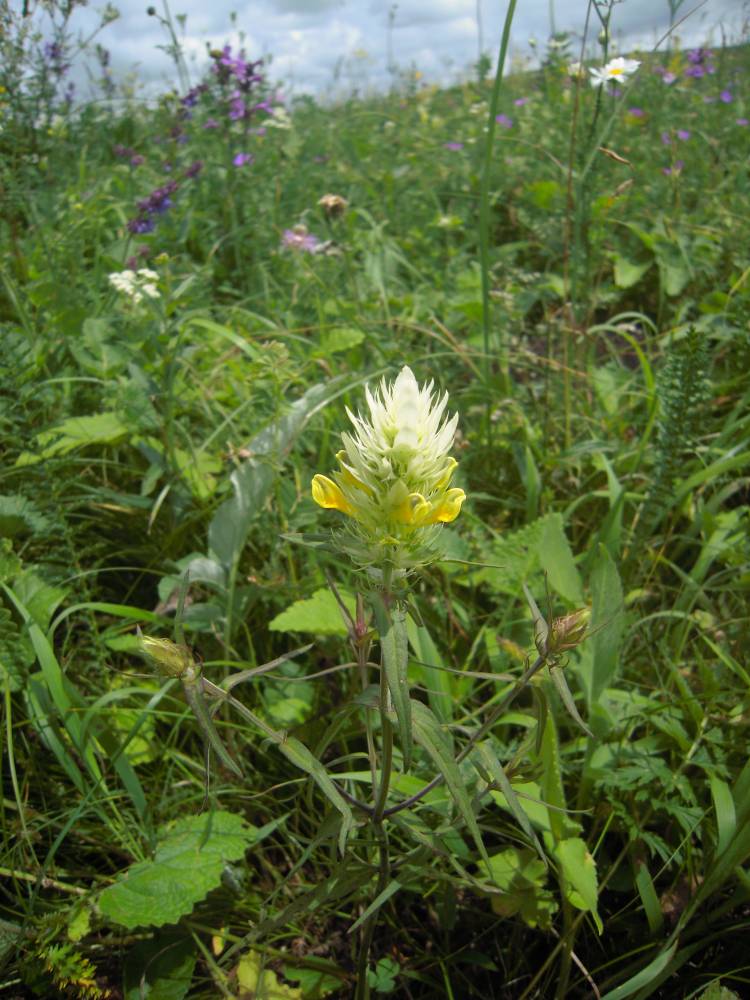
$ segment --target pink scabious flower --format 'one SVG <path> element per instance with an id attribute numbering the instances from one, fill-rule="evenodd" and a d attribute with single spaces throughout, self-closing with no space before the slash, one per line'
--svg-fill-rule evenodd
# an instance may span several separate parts
<path id="1" fill-rule="evenodd" d="M 645 113 L 643 109 L 639 107 L 630 107 L 627 113 L 634 118 L 640 119 L 645 117 Z"/>
<path id="2" fill-rule="evenodd" d="M 513 120 L 505 114 L 500 114 L 496 116 L 495 120 L 497 124 L 504 128 L 509 129 L 513 127 Z"/>
<path id="3" fill-rule="evenodd" d="M 677 137 L 680 141 L 688 141 L 691 136 L 691 131 L 684 129 L 678 129 L 676 133 Z"/>
<path id="4" fill-rule="evenodd" d="M 522 107 L 528 103 L 531 98 L 524 96 L 514 100 L 514 105 L 518 107 Z"/>
<path id="5" fill-rule="evenodd" d="M 282 234 L 281 247 L 283 250 L 287 250 L 298 253 L 317 253 L 321 245 L 320 240 L 315 236 L 307 231 L 307 227 L 303 225 L 298 225 L 290 229 L 285 229 Z"/>
<path id="6" fill-rule="evenodd" d="M 733 102 L 733 96 L 731 92 L 727 88 L 720 93 L 719 98 L 723 103 L 727 104 Z"/>
<path id="7" fill-rule="evenodd" d="M 742 127 L 746 127 L 750 125 L 750 121 L 746 118 L 742 117 L 736 119 L 736 124 Z"/>
<path id="8" fill-rule="evenodd" d="M 677 80 L 677 76 L 673 72 L 667 71 L 662 76 L 662 80 L 665 85 L 671 85 Z"/>
<path id="9" fill-rule="evenodd" d="M 461 142 L 454 141 L 450 141 L 443 144 L 445 148 L 451 151 L 458 151 L 464 148 L 464 144 Z"/>

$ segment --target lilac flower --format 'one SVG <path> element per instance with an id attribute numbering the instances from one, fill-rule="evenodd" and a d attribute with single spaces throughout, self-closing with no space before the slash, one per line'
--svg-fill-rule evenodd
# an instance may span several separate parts
<path id="1" fill-rule="evenodd" d="M 454 141 L 450 141 L 443 144 L 445 148 L 451 151 L 458 151 L 464 148 L 464 143 Z"/>
<path id="2" fill-rule="evenodd" d="M 686 55 L 687 61 L 694 65 L 703 64 L 708 59 L 712 57 L 712 53 L 708 50 L 701 47 L 690 50 L 687 50 Z"/>
<path id="3" fill-rule="evenodd" d="M 241 120 L 247 116 L 247 108 L 239 92 L 235 92 L 230 99 L 229 106 L 229 118 L 234 121 Z"/>
<path id="4" fill-rule="evenodd" d="M 731 92 L 727 88 L 720 93 L 719 97 L 722 102 L 726 104 L 733 102 L 733 96 Z"/>
<path id="5" fill-rule="evenodd" d="M 149 196 L 137 203 L 140 212 L 147 215 L 162 214 L 166 212 L 172 205 L 171 195 L 174 193 L 178 186 L 178 181 L 171 181 L 166 184 L 153 190 Z"/>
<path id="6" fill-rule="evenodd" d="M 220 123 L 213 118 L 208 118 L 203 125 L 203 129 L 215 129 L 220 127 Z"/>
<path id="7" fill-rule="evenodd" d="M 181 103 L 184 108 L 193 108 L 198 102 L 199 97 L 206 89 L 206 85 L 199 85 L 189 90 L 187 94 L 181 99 Z"/>
<path id="8" fill-rule="evenodd" d="M 667 176 L 678 176 L 682 171 L 684 167 L 684 161 L 678 160 L 670 167 L 666 167 L 662 168 L 663 174 Z"/>
<path id="9" fill-rule="evenodd" d="M 130 157 L 130 163 L 131 167 L 136 168 L 141 165 L 145 162 L 145 157 L 140 154 L 136 154 Z"/>
<path id="10" fill-rule="evenodd" d="M 235 167 L 241 167 L 248 164 L 252 164 L 254 160 L 253 154 L 242 152 L 235 155 L 232 162 Z"/>
<path id="11" fill-rule="evenodd" d="M 746 118 L 742 117 L 736 119 L 736 124 L 739 126 L 746 127 L 750 125 L 750 121 Z"/>
<path id="12" fill-rule="evenodd" d="M 670 85 L 677 80 L 677 76 L 673 72 L 667 71 L 662 76 L 662 80 L 665 85 Z"/>
<path id="13" fill-rule="evenodd" d="M 676 133 L 677 137 L 680 141 L 688 141 L 691 136 L 691 131 L 683 129 L 678 129 Z"/>
<path id="14" fill-rule="evenodd" d="M 632 107 L 628 109 L 628 114 L 635 118 L 639 119 L 645 117 L 645 113 L 643 109 L 639 107 Z"/>
<path id="15" fill-rule="evenodd" d="M 671 137 L 669 131 L 662 131 L 660 136 L 662 144 L 667 146 L 671 145 Z"/>
<path id="16" fill-rule="evenodd" d="M 531 98 L 524 96 L 514 100 L 514 105 L 518 107 L 522 107 L 528 103 Z"/>
<path id="17" fill-rule="evenodd" d="M 513 124 L 513 120 L 504 114 L 496 115 L 495 122 L 504 128 L 508 129 L 512 128 Z"/>
<path id="18" fill-rule="evenodd" d="M 283 231 L 281 245 L 282 249 L 300 253 L 317 253 L 321 244 L 319 239 L 308 231 L 305 225 L 299 225 Z"/>

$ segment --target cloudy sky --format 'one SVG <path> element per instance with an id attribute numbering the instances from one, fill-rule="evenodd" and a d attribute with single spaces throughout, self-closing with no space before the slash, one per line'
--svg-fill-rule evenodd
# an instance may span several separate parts
<path id="1" fill-rule="evenodd" d="M 314 93 L 321 96 L 385 86 L 390 82 L 389 64 L 403 70 L 415 67 L 431 82 L 451 82 L 466 75 L 481 46 L 488 52 L 496 52 L 507 5 L 505 0 L 245 0 L 169 0 L 173 15 L 185 15 L 184 28 L 177 27 L 194 84 L 207 61 L 206 46 L 243 45 L 249 58 L 272 55 L 271 78 L 283 82 L 286 93 Z M 100 42 L 111 51 L 112 67 L 118 76 L 134 70 L 141 82 L 176 81 L 168 55 L 157 47 L 169 42 L 162 24 L 163 0 L 114 0 L 121 17 L 102 31 Z M 528 38 L 538 38 L 541 52 L 551 29 L 573 31 L 580 39 L 587 6 L 586 0 L 518 0 L 512 34 L 514 55 L 519 59 L 530 54 Z M 678 16 L 699 7 L 677 31 L 682 44 L 721 43 L 722 32 L 730 39 L 739 39 L 743 29 L 743 0 L 684 0 Z M 622 51 L 634 46 L 651 48 L 669 25 L 668 0 L 624 0 L 613 9 L 612 29 Z M 83 32 L 90 31 L 103 4 L 90 0 L 90 6 L 76 11 L 72 27 Z M 149 2 L 157 9 L 158 17 L 146 15 Z"/>

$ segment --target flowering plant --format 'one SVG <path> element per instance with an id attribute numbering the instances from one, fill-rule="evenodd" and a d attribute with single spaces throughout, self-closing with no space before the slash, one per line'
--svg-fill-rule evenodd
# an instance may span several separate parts
<path id="1" fill-rule="evenodd" d="M 613 59 L 600 68 L 590 67 L 589 72 L 592 77 L 592 86 L 598 86 L 609 81 L 616 81 L 624 79 L 636 72 L 640 66 L 640 61 L 629 59 L 622 57 L 618 57 Z"/>
<path id="2" fill-rule="evenodd" d="M 389 565 L 400 574 L 434 557 L 434 540 L 441 524 L 455 520 L 466 497 L 463 489 L 448 486 L 458 463 L 449 455 L 459 416 L 445 417 L 448 393 L 439 398 L 433 393 L 433 381 L 420 388 L 411 369 L 405 365 L 391 385 L 384 378 L 376 392 L 365 389 L 370 419 L 347 410 L 355 432 L 342 434 L 343 449 L 336 456 L 340 466 L 332 478 L 319 474 L 312 479 L 312 497 L 321 507 L 338 510 L 350 518 L 347 535 L 341 535 L 342 545 L 359 565 L 381 567 Z"/>

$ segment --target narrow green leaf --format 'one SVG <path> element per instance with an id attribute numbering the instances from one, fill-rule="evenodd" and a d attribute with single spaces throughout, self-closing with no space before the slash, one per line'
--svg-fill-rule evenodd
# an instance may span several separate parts
<path id="1" fill-rule="evenodd" d="M 544 851 L 528 816 L 522 807 L 514 789 L 494 751 L 488 741 L 483 741 L 477 748 L 478 753 L 492 780 L 503 794 L 509 809 L 515 819 L 528 838 L 533 844 L 542 861 L 547 865 L 547 859 Z"/>
<path id="2" fill-rule="evenodd" d="M 417 626 L 409 616 L 407 623 L 407 630 L 409 641 L 415 657 L 418 661 L 430 707 L 442 724 L 449 724 L 452 720 L 453 714 L 452 710 L 453 700 L 450 675 L 443 668 L 443 661 L 425 625 Z"/>
<path id="3" fill-rule="evenodd" d="M 715 854 L 717 857 L 724 853 L 736 831 L 736 815 L 734 802 L 731 791 L 727 783 L 715 775 L 711 775 L 709 780 L 714 809 L 716 814 L 717 830 L 718 837 Z"/>
<path id="4" fill-rule="evenodd" d="M 347 838 L 354 822 L 352 813 L 348 803 L 344 800 L 330 776 L 320 761 L 298 739 L 291 737 L 282 737 L 277 744 L 280 751 L 296 766 L 307 773 L 316 783 L 327 798 L 342 815 L 342 825 L 339 834 L 339 849 L 344 855 Z"/>
<path id="5" fill-rule="evenodd" d="M 206 742 L 219 758 L 223 765 L 238 777 L 243 777 L 242 772 L 238 764 L 231 757 L 221 741 L 207 706 L 197 683 L 183 680 L 183 688 L 185 695 Z"/>
<path id="6" fill-rule="evenodd" d="M 587 726 L 580 715 L 575 704 L 572 694 L 570 690 L 562 667 L 554 666 L 549 669 L 549 674 L 558 692 L 569 715 L 590 738 L 593 738 L 593 734 Z"/>
<path id="7" fill-rule="evenodd" d="M 647 919 L 650 931 L 652 935 L 658 934 L 663 927 L 664 917 L 659 901 L 648 867 L 645 862 L 636 859 L 634 867 L 634 879 Z"/>
<path id="8" fill-rule="evenodd" d="M 623 594 L 618 571 L 607 549 L 601 543 L 598 547 L 597 559 L 592 572 L 591 585 L 593 601 L 591 627 L 592 669 L 588 694 L 589 709 L 598 701 L 605 689 L 609 686 L 617 671 L 620 642 L 624 626 L 623 615 Z"/>
<path id="9" fill-rule="evenodd" d="M 489 861 L 466 787 L 455 759 L 454 749 L 451 741 L 430 709 L 420 702 L 412 700 L 411 705 L 415 739 L 429 755 L 438 769 L 443 775 L 450 794 L 474 840 L 483 860 Z"/>
<path id="10" fill-rule="evenodd" d="M 548 712 L 542 734 L 541 747 L 542 774 L 540 778 L 540 785 L 544 802 L 556 808 L 549 810 L 550 824 L 551 831 L 556 842 L 564 840 L 566 832 L 566 818 L 564 812 L 566 805 L 562 780 L 562 775 L 558 737 L 553 717 Z"/>
<path id="11" fill-rule="evenodd" d="M 411 765 L 413 739 L 412 734 L 412 703 L 409 696 L 408 672 L 408 641 L 406 625 L 406 611 L 396 606 L 388 610 L 380 594 L 374 594 L 372 602 L 381 648 L 383 668 L 385 672 L 388 687 L 395 711 L 403 759 L 404 770 L 408 771 Z"/>
<path id="12" fill-rule="evenodd" d="M 392 880 L 386 887 L 369 905 L 353 924 L 349 928 L 347 933 L 352 934 L 367 920 L 369 916 L 378 910 L 394 895 L 401 889 L 401 884 L 396 880 Z"/>
<path id="13" fill-rule="evenodd" d="M 670 963 L 677 949 L 677 940 L 671 946 L 662 951 L 642 970 L 615 989 L 607 993 L 601 1000 L 626 1000 L 641 989 L 650 985 Z"/>

